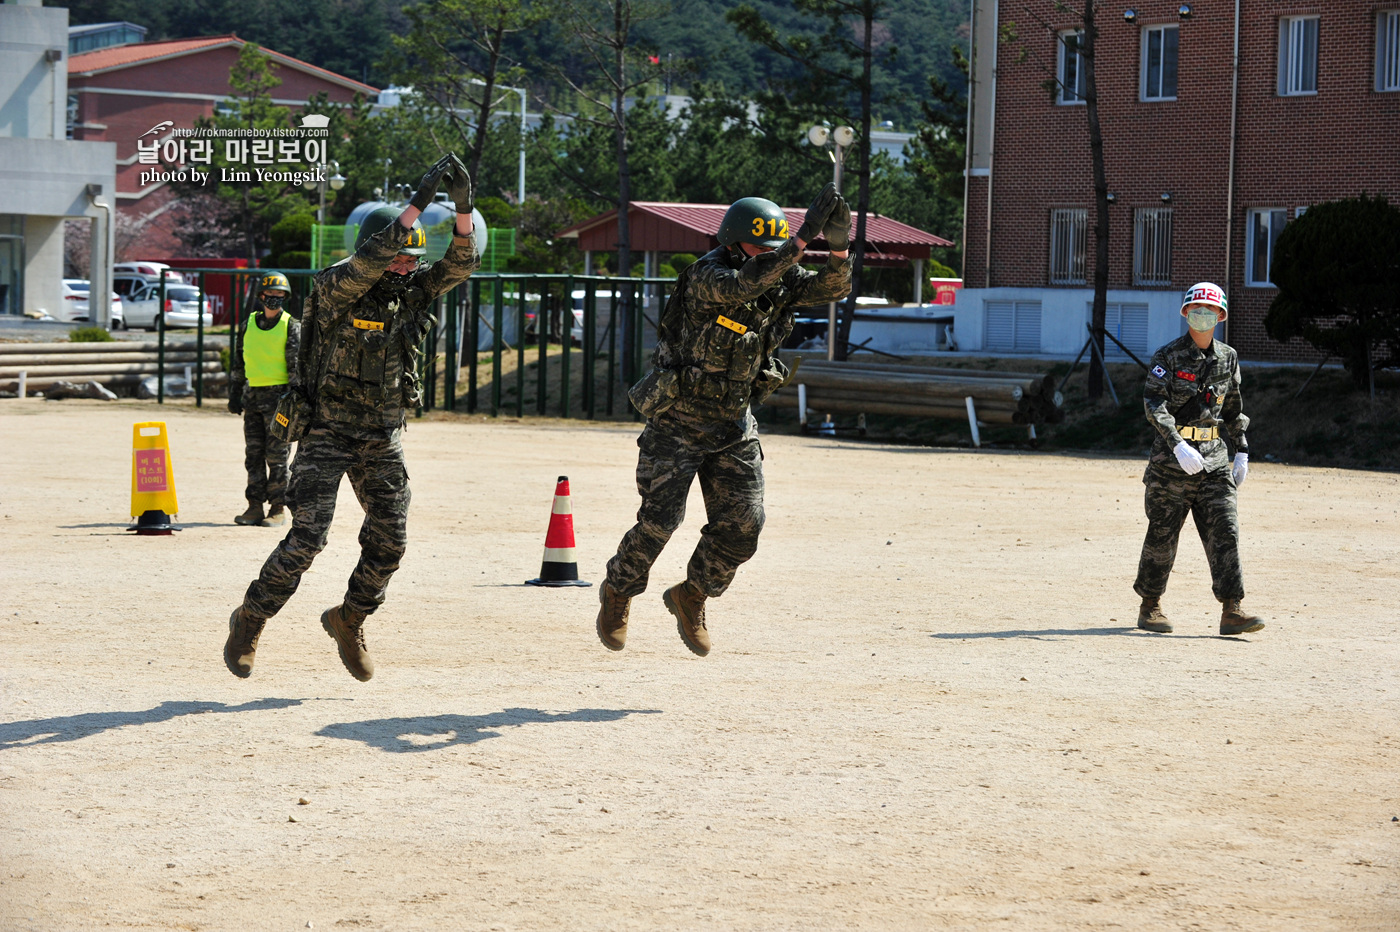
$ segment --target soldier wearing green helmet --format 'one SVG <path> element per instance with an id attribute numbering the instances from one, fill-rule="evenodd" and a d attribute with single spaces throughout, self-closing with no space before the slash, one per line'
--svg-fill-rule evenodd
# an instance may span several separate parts
<path id="1" fill-rule="evenodd" d="M 648 421 L 638 441 L 637 487 L 642 498 L 637 524 L 625 534 L 608 566 L 595 630 L 605 647 L 619 651 L 625 646 L 631 599 L 645 591 L 651 566 L 682 521 L 690 486 L 698 474 L 708 519 L 688 566 L 686 580 L 663 593 L 663 602 L 676 619 L 681 640 L 696 655 L 705 656 L 712 647 L 705 616 L 705 600 L 723 595 L 740 566 L 754 555 L 765 518 L 762 453 L 750 404 L 764 401 L 789 375 L 776 352 L 794 327 L 794 308 L 836 301 L 850 292 L 851 264 L 848 255 L 851 213 L 835 186 L 829 183 L 807 210 L 798 230 L 792 231 L 785 211 L 769 199 L 746 197 L 729 206 L 717 232 L 719 246 L 683 270 L 660 319 L 652 371 L 631 389 L 632 402 Z M 798 265 L 809 242 L 825 237 L 830 255 L 822 270 L 813 273 Z"/>
<path id="2" fill-rule="evenodd" d="M 297 361 L 300 345 L 300 324 L 283 310 L 291 292 L 289 280 L 281 272 L 269 272 L 259 278 L 256 312 L 240 326 L 239 350 L 231 362 L 228 410 L 242 416 L 244 430 L 247 510 L 233 519 L 239 525 L 277 526 L 284 523 L 289 444 L 277 437 L 273 427 L 278 400 L 289 387 L 298 385 Z M 266 515 L 262 505 L 269 505 Z"/>
<path id="3" fill-rule="evenodd" d="M 289 433 L 305 413 L 308 426 L 300 439 L 287 494 L 294 518 L 288 534 L 271 554 L 230 618 L 230 633 L 224 649 L 225 666 L 237 677 L 251 676 L 256 646 L 266 621 L 283 607 L 326 542 L 342 477 L 347 475 L 366 515 L 360 531 L 361 557 L 350 577 L 343 602 L 321 613 L 322 625 L 335 641 L 343 665 L 360 682 L 372 678 L 373 668 L 362 625 L 384 600 L 386 588 L 406 549 L 406 516 L 410 496 L 401 440 L 406 411 L 421 401 L 416 373 L 418 347 L 434 323 L 433 306 L 435 299 L 468 278 L 481 264 L 473 235 L 471 178 L 460 158 L 448 153 L 428 170 L 407 207 L 374 210 L 361 225 L 354 255 L 318 273 L 302 314 L 304 338 L 298 363 L 303 383 L 279 407 L 278 422 Z M 454 235 L 441 261 L 423 265 L 426 243 L 419 217 L 444 181 L 457 210 Z"/>

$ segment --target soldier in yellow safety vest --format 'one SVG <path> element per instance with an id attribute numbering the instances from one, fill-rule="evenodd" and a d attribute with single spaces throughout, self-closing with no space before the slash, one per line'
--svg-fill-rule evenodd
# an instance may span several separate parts
<path id="1" fill-rule="evenodd" d="M 242 415 L 244 424 L 247 510 L 233 519 L 239 525 L 279 526 L 285 522 L 285 499 L 289 445 L 274 438 L 271 428 L 279 397 L 298 382 L 297 363 L 300 341 L 300 324 L 282 309 L 290 295 L 290 284 L 283 274 L 271 271 L 259 283 L 258 310 L 240 329 L 240 351 L 232 361 L 228 407 L 231 413 Z M 265 516 L 263 508 L 264 501 L 270 506 Z"/>

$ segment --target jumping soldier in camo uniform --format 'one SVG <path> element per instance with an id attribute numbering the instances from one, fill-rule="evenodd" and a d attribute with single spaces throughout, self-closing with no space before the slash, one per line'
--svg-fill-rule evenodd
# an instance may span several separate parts
<path id="1" fill-rule="evenodd" d="M 279 397 L 290 387 L 298 384 L 297 362 L 300 344 L 300 323 L 282 310 L 290 294 L 290 283 L 281 272 L 264 274 L 259 284 L 259 311 L 240 327 L 239 353 L 235 354 L 230 375 L 228 410 L 242 415 L 244 430 L 247 510 L 233 519 L 239 525 L 279 526 L 284 522 L 289 444 L 278 439 L 271 429 Z M 270 505 L 265 516 L 262 503 Z"/>
<path id="2" fill-rule="evenodd" d="M 705 599 L 723 594 L 740 566 L 754 555 L 764 522 L 762 456 L 750 401 L 763 402 L 789 374 L 775 353 L 794 327 L 794 307 L 828 303 L 849 294 L 851 273 L 849 258 L 850 209 L 830 183 L 810 206 L 798 234 L 790 236 L 784 211 L 771 201 L 750 197 L 736 202 L 727 210 L 717 237 L 721 245 L 682 271 L 661 318 L 652 371 L 633 388 L 630 397 L 648 421 L 638 441 L 637 485 L 642 498 L 637 524 L 625 534 L 607 570 L 596 627 L 601 642 L 612 651 L 624 648 L 631 599 L 645 591 L 651 566 L 682 521 L 691 482 L 698 473 L 709 519 L 689 563 L 686 580 L 662 594 L 687 648 L 703 657 L 712 646 L 705 619 Z M 832 250 L 826 267 L 815 273 L 798 267 L 805 246 L 823 234 Z"/>
<path id="3" fill-rule="evenodd" d="M 1242 611 L 1243 585 L 1238 546 L 1237 488 L 1245 481 L 1248 469 L 1248 447 L 1245 432 L 1250 420 L 1242 412 L 1241 377 L 1236 350 L 1212 338 L 1216 325 L 1227 318 L 1227 301 L 1222 289 L 1211 283 L 1199 283 L 1186 292 L 1180 313 L 1188 320 L 1189 333 L 1160 348 L 1153 357 L 1145 388 L 1145 413 L 1156 434 L 1144 480 L 1146 487 L 1145 505 L 1149 524 L 1134 588 L 1142 600 L 1137 627 L 1166 634 L 1174 629 L 1159 605 L 1176 555 L 1179 534 L 1188 513 L 1192 514 L 1210 565 L 1214 596 L 1223 604 L 1219 631 L 1224 636 L 1260 631 L 1265 622 Z M 1225 440 L 1235 449 L 1232 464 Z"/>
<path id="4" fill-rule="evenodd" d="M 304 384 L 315 385 L 314 410 L 308 432 L 300 441 L 288 492 L 294 523 L 230 617 L 230 634 L 224 650 L 226 666 L 238 677 L 250 676 L 258 639 L 267 619 L 276 614 L 297 589 L 300 578 L 325 545 L 342 475 L 348 475 L 366 516 L 360 531 L 361 557 L 350 577 L 343 603 L 323 612 L 322 625 L 335 640 L 344 666 L 361 682 L 371 678 L 374 668 L 364 640 L 363 624 L 384 600 L 386 587 L 406 548 L 406 516 L 410 495 L 400 437 L 407 411 L 421 399 L 415 372 L 417 348 L 435 320 L 430 312 L 435 299 L 469 277 L 480 265 L 473 234 L 471 182 L 462 161 L 450 153 L 428 170 L 409 205 L 401 213 L 387 207 L 372 212 L 363 222 L 354 256 L 318 273 L 302 319 L 309 331 L 301 362 Z M 442 260 L 420 267 L 427 240 L 417 218 L 444 179 L 457 210 L 455 234 Z"/>

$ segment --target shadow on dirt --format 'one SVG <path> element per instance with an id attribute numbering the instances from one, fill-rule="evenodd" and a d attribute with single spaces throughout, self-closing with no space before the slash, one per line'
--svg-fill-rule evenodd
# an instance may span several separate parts
<path id="1" fill-rule="evenodd" d="M 164 722 L 183 716 L 211 713 L 232 713 L 284 709 L 300 705 L 305 699 L 260 699 L 232 706 L 217 702 L 199 701 L 168 701 L 145 711 L 88 713 L 35 720 L 0 723 L 0 750 L 76 740 L 109 730 L 130 725 L 144 725 Z"/>
<path id="2" fill-rule="evenodd" d="M 1115 627 L 1109 628 L 1018 630 L 983 632 L 947 633 L 933 633 L 930 637 L 942 639 L 1022 638 L 1043 639 L 1065 636 L 1108 636 L 1153 637 L 1158 635 L 1133 627 Z M 1176 637 L 1197 637 L 1190 634 Z"/>
<path id="3" fill-rule="evenodd" d="M 500 736 L 498 729 L 525 725 L 570 722 L 613 722 L 634 714 L 661 714 L 661 710 L 645 710 L 580 709 L 572 712 L 553 713 L 533 709 L 513 708 L 492 714 L 471 716 L 454 714 L 380 719 L 327 725 L 315 733 L 320 736 L 359 741 L 381 750 L 397 753 L 421 752 L 472 743 Z"/>

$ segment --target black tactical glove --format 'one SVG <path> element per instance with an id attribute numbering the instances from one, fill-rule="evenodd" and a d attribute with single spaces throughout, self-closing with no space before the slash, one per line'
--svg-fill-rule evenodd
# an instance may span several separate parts
<path id="1" fill-rule="evenodd" d="M 422 211 L 433 202 L 439 184 L 443 177 L 451 168 L 451 155 L 443 155 L 428 171 L 423 177 L 418 188 L 409 204 Z"/>
<path id="2" fill-rule="evenodd" d="M 455 153 L 450 153 L 451 167 L 445 178 L 448 192 L 455 205 L 458 214 L 470 216 L 473 209 L 473 194 L 471 178 L 465 165 Z"/>
<path id="3" fill-rule="evenodd" d="M 227 406 L 229 411 L 237 416 L 243 414 L 242 391 L 242 384 L 235 384 L 230 386 L 230 391 Z"/>
<path id="4" fill-rule="evenodd" d="M 840 197 L 833 182 L 828 182 L 807 210 L 803 223 L 797 234 L 798 239 L 809 245 L 819 237 L 836 202 Z"/>
<path id="5" fill-rule="evenodd" d="M 823 229 L 823 236 L 827 241 L 832 252 L 839 252 L 848 250 L 850 242 L 851 228 L 851 212 L 848 204 L 839 193 L 836 197 L 836 201 Z"/>

